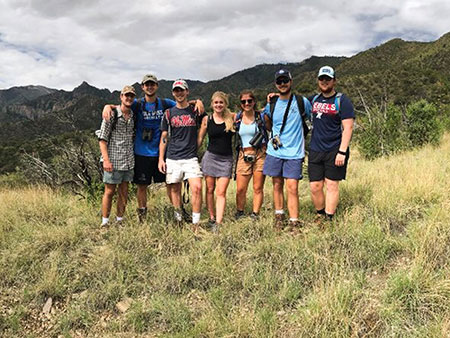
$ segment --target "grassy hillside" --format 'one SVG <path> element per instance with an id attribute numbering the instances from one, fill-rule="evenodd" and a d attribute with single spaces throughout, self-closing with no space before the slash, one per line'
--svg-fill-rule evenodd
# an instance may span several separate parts
<path id="1" fill-rule="evenodd" d="M 349 181 L 342 183 L 342 201 L 336 222 L 322 230 L 312 224 L 313 213 L 305 181 L 300 184 L 301 214 L 308 224 L 303 233 L 294 237 L 287 233 L 277 234 L 272 230 L 270 182 L 266 185 L 267 196 L 261 222 L 232 221 L 235 185 L 230 187 L 228 221 L 219 235 L 205 233 L 197 240 L 189 230 L 176 230 L 171 222 L 164 191 L 154 191 L 151 196 L 150 221 L 142 225 L 135 222 L 135 198 L 130 201 L 126 226 L 104 233 L 99 230 L 98 207 L 89 206 L 73 197 L 36 187 L 25 189 L 2 188 L 0 196 L 0 331 L 6 336 L 76 336 L 257 337 L 447 337 L 450 333 L 450 186 L 450 135 L 446 135 L 440 148 L 428 147 L 394 157 L 367 162 L 354 153 L 349 169 Z M 128 299 L 129 309 L 122 313 L 116 309 L 116 303 Z M 50 311 L 42 313 L 43 306 L 50 296 L 54 300 Z"/>

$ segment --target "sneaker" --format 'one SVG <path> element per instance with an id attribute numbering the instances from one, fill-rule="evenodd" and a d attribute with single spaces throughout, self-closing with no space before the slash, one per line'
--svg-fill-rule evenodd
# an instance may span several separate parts
<path id="1" fill-rule="evenodd" d="M 260 217 L 258 213 L 254 212 L 253 211 L 250 215 L 250 218 L 255 221 L 259 220 Z"/>
<path id="2" fill-rule="evenodd" d="M 275 216 L 274 227 L 276 231 L 280 231 L 284 229 L 284 223 L 285 215 L 283 214 L 275 214 Z"/>
<path id="3" fill-rule="evenodd" d="M 235 214 L 235 219 L 237 220 L 245 216 L 245 214 L 243 210 L 237 210 Z"/>
<path id="4" fill-rule="evenodd" d="M 317 213 L 314 218 L 313 223 L 318 226 L 320 227 L 326 220 L 326 218 L 324 214 L 321 214 Z"/>

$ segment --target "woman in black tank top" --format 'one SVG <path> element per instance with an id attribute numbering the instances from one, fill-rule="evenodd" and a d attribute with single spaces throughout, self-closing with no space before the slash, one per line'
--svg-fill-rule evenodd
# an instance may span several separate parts
<path id="1" fill-rule="evenodd" d="M 202 170 L 205 177 L 206 185 L 206 202 L 210 218 L 209 224 L 216 230 L 216 225 L 222 224 L 226 203 L 226 193 L 232 173 L 233 162 L 232 147 L 232 138 L 234 134 L 234 122 L 235 114 L 231 113 L 228 107 L 228 96 L 224 93 L 219 91 L 212 94 L 211 105 L 213 112 L 211 115 L 203 118 L 198 137 L 198 147 L 200 147 L 206 134 L 208 134 L 208 146 L 202 160 Z M 214 203 L 214 196 L 216 200 Z"/>

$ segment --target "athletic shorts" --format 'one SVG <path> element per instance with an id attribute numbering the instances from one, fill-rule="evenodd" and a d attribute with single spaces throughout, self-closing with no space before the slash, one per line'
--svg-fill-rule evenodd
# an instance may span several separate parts
<path id="1" fill-rule="evenodd" d="M 289 179 L 294 179 L 299 180 L 303 178 L 302 173 L 303 159 L 284 159 L 278 158 L 267 154 L 265 161 L 263 170 L 263 174 L 273 177 L 281 177 Z"/>
<path id="2" fill-rule="evenodd" d="M 114 170 L 111 172 L 104 171 L 103 174 L 103 182 L 107 184 L 120 184 L 124 182 L 131 182 L 133 179 L 133 169 L 129 170 Z"/>
<path id="3" fill-rule="evenodd" d="M 203 177 L 203 175 L 197 158 L 190 158 L 192 159 L 180 160 L 174 160 L 166 159 L 166 184 L 172 184 L 181 182 L 184 180 L 191 178 Z"/>
<path id="4" fill-rule="evenodd" d="M 346 174 L 347 166 L 350 154 L 348 149 L 343 167 L 339 167 L 335 165 L 335 160 L 337 153 L 339 149 L 328 152 L 317 152 L 310 150 L 308 157 L 308 173 L 310 182 L 317 181 L 321 181 L 326 178 L 330 180 L 337 181 L 343 180 L 346 178 Z"/>
<path id="5" fill-rule="evenodd" d="M 251 175 L 257 171 L 262 172 L 266 156 L 266 149 L 264 148 L 258 149 L 258 150 L 252 147 L 244 148 L 239 151 L 236 173 L 242 175 Z M 251 155 L 255 156 L 255 162 L 246 162 L 244 159 L 244 155 Z"/>
<path id="6" fill-rule="evenodd" d="M 166 178 L 165 175 L 158 170 L 158 165 L 159 157 L 151 157 L 145 156 L 135 155 L 134 183 L 144 185 L 148 185 L 152 183 L 164 183 Z"/>

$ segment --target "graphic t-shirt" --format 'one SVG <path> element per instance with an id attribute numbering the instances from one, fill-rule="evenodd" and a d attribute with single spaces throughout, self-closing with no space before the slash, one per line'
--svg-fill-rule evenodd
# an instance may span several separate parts
<path id="1" fill-rule="evenodd" d="M 163 109 L 163 101 L 165 102 L 165 106 L 168 108 L 175 106 L 175 101 L 168 99 L 163 99 L 157 98 L 154 103 L 147 102 L 146 102 L 144 98 L 134 101 L 132 108 L 137 117 L 136 130 L 136 135 L 134 148 L 135 154 L 142 156 L 153 157 L 159 157 L 159 145 L 161 132 L 160 127 L 162 118 L 164 114 Z M 146 139 L 143 139 L 143 135 L 145 135 Z"/>
<path id="2" fill-rule="evenodd" d="M 167 149 L 167 159 L 176 160 L 196 158 L 197 156 L 197 122 L 198 116 L 193 110 L 191 106 L 181 109 L 175 106 L 169 109 L 162 120 L 161 125 L 161 131 L 169 131 L 169 141 Z"/>
<path id="3" fill-rule="evenodd" d="M 267 149 L 267 154 L 282 159 L 301 159 L 305 157 L 305 144 L 303 132 L 302 120 L 295 97 L 294 97 L 291 103 L 285 126 L 280 138 L 282 146 L 276 150 L 273 147 L 272 142 L 269 142 Z M 275 105 L 272 120 L 272 136 L 279 135 L 283 120 L 283 119 L 289 100 L 278 99 Z M 306 115 L 309 119 L 311 108 L 310 102 L 305 98 L 303 98 Z M 270 104 L 267 104 L 264 111 L 270 118 Z"/>
<path id="4" fill-rule="evenodd" d="M 343 94 L 340 99 L 339 108 L 337 105 L 336 94 L 326 99 L 321 93 L 313 103 L 315 95 L 308 98 L 312 105 L 312 121 L 313 127 L 310 145 L 311 150 L 319 152 L 326 152 L 334 150 L 340 146 L 342 134 L 342 120 L 351 118 L 355 118 L 353 106 L 349 98 Z"/>

